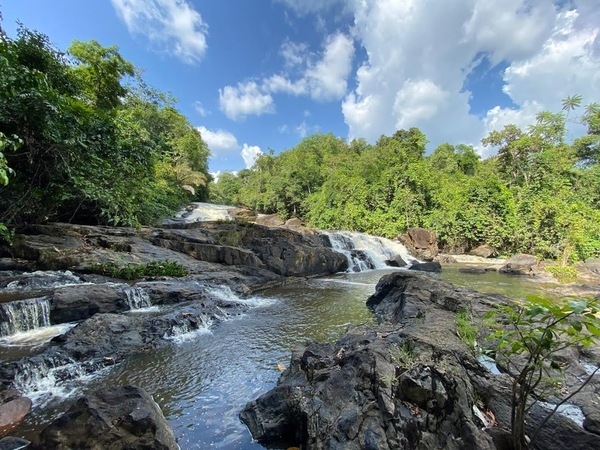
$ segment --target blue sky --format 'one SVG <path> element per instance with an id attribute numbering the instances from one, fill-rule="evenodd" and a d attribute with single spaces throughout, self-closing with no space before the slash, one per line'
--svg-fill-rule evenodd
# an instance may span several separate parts
<path id="1" fill-rule="evenodd" d="M 550 0 L 458 0 L 451 2 L 436 0 L 123 0 L 88 1 L 74 0 L 0 0 L 4 27 L 10 36 L 15 36 L 16 20 L 49 36 L 56 46 L 65 50 L 73 39 L 96 39 L 104 45 L 117 44 L 123 56 L 143 70 L 148 83 L 179 98 L 178 107 L 200 131 L 212 152 L 211 171 L 238 170 L 250 165 L 257 154 L 273 149 L 276 153 L 296 145 L 303 137 L 316 132 L 330 132 L 344 138 L 363 137 L 372 142 L 382 134 L 392 134 L 396 129 L 417 126 L 427 134 L 431 148 L 442 142 L 478 144 L 484 135 L 511 122 L 526 127 L 541 109 L 559 110 L 561 98 L 574 94 L 583 94 L 585 102 L 600 101 L 600 2 L 593 0 L 554 1 Z M 477 147 L 485 155 L 493 150 Z"/>

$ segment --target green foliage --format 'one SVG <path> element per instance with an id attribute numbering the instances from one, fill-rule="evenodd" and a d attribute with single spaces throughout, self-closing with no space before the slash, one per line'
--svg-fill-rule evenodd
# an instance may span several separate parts
<path id="1" fill-rule="evenodd" d="M 578 272 L 576 268 L 572 266 L 551 265 L 546 267 L 545 270 L 550 273 L 561 283 L 568 283 L 575 282 L 578 277 Z"/>
<path id="2" fill-rule="evenodd" d="M 67 51 L 76 59 L 76 65 L 71 70 L 85 100 L 94 107 L 103 110 L 112 110 L 118 106 L 122 97 L 126 95 L 129 91 L 121 84 L 121 80 L 125 75 L 134 76 L 134 66 L 120 55 L 117 46 L 104 47 L 94 40 L 87 42 L 74 40 Z"/>
<path id="3" fill-rule="evenodd" d="M 122 58 L 115 46 L 103 47 L 97 42 L 74 42 L 70 49 L 71 59 L 54 48 L 46 36 L 20 27 L 16 40 L 3 36 L 0 43 L 0 222 L 13 227 L 47 220 L 134 226 L 153 223 L 170 214 L 190 199 L 205 200 L 207 192 L 209 152 L 198 131 L 175 109 L 167 96 L 147 87 L 139 76 L 132 83 L 124 84 L 123 79 L 136 74 L 133 65 Z"/>
<path id="4" fill-rule="evenodd" d="M 373 146 L 359 139 L 348 143 L 329 135 L 318 134 L 305 138 L 296 147 L 274 156 L 272 152 L 259 158 L 253 168 L 240 171 L 237 175 L 226 174 L 210 187 L 212 201 L 251 207 L 263 213 L 277 213 L 284 218 L 298 216 L 311 226 L 326 229 L 348 229 L 394 238 L 409 227 L 422 226 L 435 231 L 442 247 L 448 251 L 469 251 L 485 242 L 504 254 L 529 253 L 565 264 L 600 256 L 600 170 L 597 157 L 600 153 L 600 107 L 592 102 L 577 120 L 588 126 L 588 135 L 567 146 L 565 136 L 566 116 L 581 107 L 581 96 L 571 96 L 564 100 L 564 113 L 541 112 L 535 123 L 525 131 L 511 124 L 500 131 L 493 131 L 482 143 L 497 149 L 497 155 L 482 161 L 472 146 L 441 144 L 429 156 L 425 155 L 426 137 L 417 129 L 399 130 L 390 136 L 381 136 Z"/>
<path id="5" fill-rule="evenodd" d="M 511 406 L 512 405 L 511 423 L 513 447 L 517 450 L 526 447 L 525 432 L 525 420 L 533 402 L 556 388 L 557 366 L 551 364 L 553 356 L 561 350 L 576 346 L 586 347 L 597 343 L 600 336 L 600 307 L 597 301 L 579 299 L 555 303 L 546 299 L 532 297 L 523 305 L 500 307 L 486 315 L 494 330 L 488 338 L 494 343 L 496 358 L 513 377 Z M 531 438 L 535 441 L 536 433 Z"/>
<path id="6" fill-rule="evenodd" d="M 157 277 L 161 276 L 176 277 L 183 277 L 188 274 L 187 270 L 177 262 L 167 260 L 165 261 L 152 261 L 146 264 L 120 266 L 114 263 L 96 263 L 85 268 L 88 272 L 125 280 L 133 280 L 145 277 Z"/>
<path id="7" fill-rule="evenodd" d="M 458 334 L 461 339 L 467 346 L 473 350 L 477 349 L 476 348 L 476 342 L 478 334 L 478 327 L 474 324 L 470 313 L 465 310 L 460 310 L 456 315 L 456 321 Z"/>

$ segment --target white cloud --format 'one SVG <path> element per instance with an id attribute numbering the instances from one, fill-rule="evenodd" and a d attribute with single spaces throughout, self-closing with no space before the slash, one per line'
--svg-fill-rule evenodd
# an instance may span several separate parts
<path id="1" fill-rule="evenodd" d="M 265 92 L 253 81 L 247 81 L 249 82 L 239 83 L 235 87 L 231 86 L 227 86 L 219 90 L 219 101 L 221 111 L 228 117 L 233 120 L 243 120 L 249 115 L 255 115 L 259 116 L 268 113 L 273 113 L 275 110 L 273 100 L 270 94 Z"/>
<path id="2" fill-rule="evenodd" d="M 200 133 L 202 138 L 212 153 L 213 157 L 217 157 L 225 153 L 228 153 L 239 150 L 240 147 L 236 137 L 232 133 L 220 129 L 216 130 L 211 130 L 203 126 L 197 127 L 197 128 Z"/>
<path id="3" fill-rule="evenodd" d="M 185 0 L 111 0 L 117 14 L 125 23 L 129 32 L 133 34 L 145 35 L 158 50 L 173 54 L 188 64 L 196 63 L 201 59 L 207 48 L 206 37 L 208 30 L 208 25 L 204 22 L 200 13 L 195 10 L 192 5 Z"/>
<path id="4" fill-rule="evenodd" d="M 310 94 L 314 99 L 323 101 L 334 99 L 341 99 L 347 91 L 347 79 L 349 75 L 354 54 L 354 45 L 352 39 L 341 33 L 337 33 L 326 38 L 324 52 L 322 58 L 313 65 L 309 65 L 305 75 L 310 87 Z"/>
<path id="5" fill-rule="evenodd" d="M 277 74 L 263 80 L 262 89 L 267 92 L 274 93 L 285 93 L 293 95 L 299 95 L 306 94 L 308 90 L 308 85 L 305 79 L 301 79 L 294 82 L 290 80 L 282 75 Z"/>
<path id="6" fill-rule="evenodd" d="M 305 44 L 287 41 L 282 45 L 281 52 L 286 67 L 301 73 L 300 77 L 294 80 L 285 73 L 274 74 L 264 78 L 260 81 L 247 81 L 238 83 L 236 87 L 226 86 L 219 91 L 220 103 L 220 108 L 231 120 L 242 120 L 249 115 L 260 115 L 276 112 L 272 94 L 309 95 L 317 101 L 340 100 L 347 91 L 347 80 L 350 73 L 354 51 L 353 39 L 342 33 L 336 33 L 326 37 L 323 44 L 323 50 L 320 55 L 310 54 Z"/>
<path id="7" fill-rule="evenodd" d="M 284 60 L 285 66 L 289 68 L 300 66 L 306 62 L 306 58 L 308 53 L 308 45 L 304 43 L 298 43 L 287 40 L 281 45 L 280 53 Z"/>
<path id="8" fill-rule="evenodd" d="M 246 168 L 251 168 L 254 164 L 256 160 L 259 156 L 263 154 L 259 146 L 249 146 L 248 144 L 244 143 L 241 153 L 241 155 L 246 165 Z"/>
<path id="9" fill-rule="evenodd" d="M 198 114 L 202 117 L 205 117 L 210 114 L 210 111 L 209 111 L 205 109 L 200 101 L 196 101 L 194 104 L 194 108 Z"/>
<path id="10" fill-rule="evenodd" d="M 420 127 L 434 145 L 447 141 L 454 143 L 465 142 L 476 144 L 492 129 L 498 129 L 511 122 L 524 126 L 531 123 L 541 109 L 559 110 L 561 99 L 568 95 L 582 94 L 587 102 L 597 100 L 600 96 L 600 19 L 600 2 L 574 0 L 559 7 L 551 0 L 508 0 L 504 2 L 489 0 L 463 0 L 452 2 L 442 2 L 435 0 L 374 0 L 370 1 L 352 0 L 347 4 L 354 16 L 353 36 L 368 56 L 356 72 L 356 86 L 342 101 L 342 112 L 349 129 L 349 137 L 364 137 L 373 142 L 382 134 L 392 134 L 397 128 Z M 480 118 L 470 112 L 471 93 L 463 89 L 470 73 L 484 57 L 494 65 L 502 61 L 507 63 L 503 89 L 516 106 L 512 108 L 493 107 Z"/>

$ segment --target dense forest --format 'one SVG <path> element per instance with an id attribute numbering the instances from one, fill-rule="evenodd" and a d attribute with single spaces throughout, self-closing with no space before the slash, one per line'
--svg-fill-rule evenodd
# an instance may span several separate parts
<path id="1" fill-rule="evenodd" d="M 564 100 L 562 113 L 542 112 L 537 117 L 537 122 L 524 131 L 513 125 L 491 133 L 481 143 L 497 151 L 496 156 L 482 160 L 472 146 L 441 144 L 429 155 L 425 154 L 427 138 L 419 129 L 400 130 L 389 136 L 382 136 L 373 146 L 361 139 L 348 142 L 329 134 L 318 134 L 306 138 L 294 148 L 277 155 L 262 155 L 251 169 L 222 174 L 211 188 L 211 200 L 217 203 L 243 205 L 265 213 L 278 213 L 284 218 L 295 216 L 318 228 L 355 230 L 393 238 L 410 227 L 420 226 L 435 230 L 443 247 L 449 251 L 468 251 L 481 244 L 489 244 L 501 254 L 525 252 L 567 263 L 600 255 L 600 105 L 592 103 L 583 109 L 581 97 L 576 95 Z M 586 135 L 567 144 L 566 121 L 576 121 L 587 128 Z"/>
<path id="2" fill-rule="evenodd" d="M 116 46 L 104 47 L 95 41 L 86 42 L 74 41 L 65 53 L 55 49 L 45 35 L 20 27 L 17 38 L 11 39 L 0 29 L 0 234 L 7 240 L 11 230 L 22 225 L 53 220 L 70 222 L 136 226 L 151 223 L 170 214 L 190 199 L 203 200 L 207 195 L 209 151 L 200 134 L 174 106 L 174 99 L 146 85 L 137 69 L 120 55 Z"/>

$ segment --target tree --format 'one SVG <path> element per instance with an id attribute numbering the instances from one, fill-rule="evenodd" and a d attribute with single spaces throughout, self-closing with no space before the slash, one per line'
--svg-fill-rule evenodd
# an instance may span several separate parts
<path id="1" fill-rule="evenodd" d="M 85 42 L 74 40 L 68 49 L 69 53 L 76 59 L 76 64 L 72 69 L 74 75 L 80 85 L 86 100 L 94 107 L 103 110 L 110 110 L 117 107 L 120 103 L 122 98 L 127 94 L 127 88 L 120 83 L 125 75 L 133 76 L 135 72 L 133 64 L 125 60 L 119 53 L 117 46 L 104 47 L 95 40 Z"/>
<path id="2" fill-rule="evenodd" d="M 556 369 L 552 364 L 552 357 L 561 350 L 577 346 L 589 346 L 597 342 L 600 337 L 600 308 L 597 301 L 585 300 L 570 300 L 560 303 L 541 298 L 531 297 L 526 304 L 504 306 L 488 313 L 487 318 L 495 331 L 489 337 L 494 343 L 495 357 L 513 377 L 511 404 L 511 430 L 513 449 L 518 450 L 527 447 L 525 424 L 526 418 L 536 400 L 549 392 L 543 389 L 552 389 L 552 383 L 547 382 L 556 379 Z M 558 407 L 578 392 L 585 383 L 589 382 L 598 369 L 577 388 L 562 400 L 534 432 L 530 439 L 534 441 L 539 431 Z"/>

